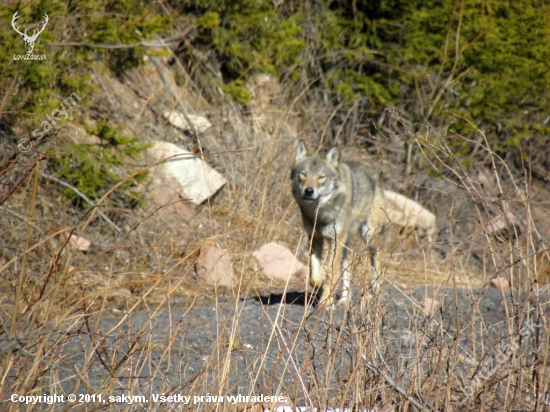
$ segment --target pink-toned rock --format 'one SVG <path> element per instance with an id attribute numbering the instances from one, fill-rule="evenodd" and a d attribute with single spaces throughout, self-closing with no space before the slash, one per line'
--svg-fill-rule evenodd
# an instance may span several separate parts
<path id="1" fill-rule="evenodd" d="M 82 237 L 79 237 L 73 234 L 70 239 L 69 243 L 72 248 L 75 248 L 82 251 L 87 251 L 90 247 L 92 242 Z"/>
<path id="2" fill-rule="evenodd" d="M 108 298 L 130 298 L 134 295 L 132 293 L 129 289 L 122 287 L 117 287 L 109 286 L 111 287 L 100 288 L 99 291 L 101 291 L 102 295 L 103 295 Z"/>
<path id="3" fill-rule="evenodd" d="M 440 307 L 440 302 L 434 299 L 425 297 L 422 303 L 423 311 L 428 315 L 432 314 L 432 313 Z"/>
<path id="4" fill-rule="evenodd" d="M 306 266 L 299 262 L 291 251 L 282 245 L 275 242 L 271 242 L 260 247 L 261 248 L 252 254 L 259 262 L 262 270 L 266 275 L 274 279 L 282 280 L 286 282 L 289 277 L 303 282 L 306 280 L 307 270 Z"/>
<path id="5" fill-rule="evenodd" d="M 515 238 L 517 234 L 521 234 L 521 229 L 520 222 L 514 214 L 510 212 L 507 212 L 496 218 L 491 219 L 485 227 L 484 232 L 489 235 L 492 235 L 496 237 L 500 237 L 501 236 Z"/>
<path id="6" fill-rule="evenodd" d="M 395 286 L 402 290 L 407 290 L 411 287 L 409 285 L 403 282 L 395 282 Z"/>
<path id="7" fill-rule="evenodd" d="M 496 288 L 504 292 L 509 292 L 510 290 L 510 286 L 507 279 L 503 277 L 499 276 L 491 280 L 491 284 Z"/>
<path id="8" fill-rule="evenodd" d="M 229 251 L 227 249 L 223 249 L 212 247 L 203 247 L 200 251 L 200 256 L 196 264 L 196 270 L 199 278 L 205 282 L 206 284 L 220 286 L 235 286 L 235 280 L 230 259 Z"/>

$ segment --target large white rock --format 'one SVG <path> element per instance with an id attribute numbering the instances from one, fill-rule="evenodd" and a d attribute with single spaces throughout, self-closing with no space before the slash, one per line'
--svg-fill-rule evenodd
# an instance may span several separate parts
<path id="1" fill-rule="evenodd" d="M 164 117 L 173 125 L 185 131 L 189 130 L 193 131 L 191 127 L 182 113 L 175 111 L 171 112 L 164 112 Z M 202 116 L 190 114 L 186 115 L 195 128 L 197 132 L 203 133 L 209 130 L 212 126 L 208 119 Z"/>
<path id="2" fill-rule="evenodd" d="M 167 160 L 159 165 L 161 173 L 168 179 L 159 179 L 159 184 L 168 186 L 176 184 L 181 188 L 182 193 L 182 197 L 196 204 L 200 204 L 213 195 L 226 183 L 226 179 L 220 174 L 205 163 L 200 157 L 173 144 L 168 142 L 156 142 L 148 152 L 154 157 L 155 161 L 174 155 L 181 155 Z"/>

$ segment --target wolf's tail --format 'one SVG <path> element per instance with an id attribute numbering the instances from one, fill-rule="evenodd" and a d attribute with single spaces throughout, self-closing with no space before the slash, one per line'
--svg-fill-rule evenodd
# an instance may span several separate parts
<path id="1" fill-rule="evenodd" d="M 434 214 L 411 199 L 405 196 L 388 190 L 383 190 L 384 200 L 384 210 L 390 222 L 399 226 L 413 228 L 418 228 L 423 230 L 431 241 L 437 232 L 436 217 Z"/>

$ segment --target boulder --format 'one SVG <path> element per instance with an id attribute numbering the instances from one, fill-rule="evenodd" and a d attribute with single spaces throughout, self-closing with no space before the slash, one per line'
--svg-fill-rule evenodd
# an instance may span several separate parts
<path id="1" fill-rule="evenodd" d="M 294 279 L 304 283 L 307 277 L 307 269 L 305 265 L 298 261 L 292 252 L 284 246 L 275 242 L 271 242 L 260 247 L 260 249 L 254 252 L 253 255 L 258 261 L 262 270 L 265 274 L 273 279 L 281 280 L 285 282 L 290 278 L 290 280 Z"/>
<path id="2" fill-rule="evenodd" d="M 504 277 L 498 276 L 492 279 L 491 278 L 491 282 L 492 286 L 504 292 L 510 292 L 510 286 L 507 279 Z"/>
<path id="3" fill-rule="evenodd" d="M 159 168 L 162 176 L 158 176 L 156 184 L 157 188 L 165 186 L 168 191 L 176 187 L 181 190 L 181 196 L 195 204 L 200 204 L 212 196 L 226 183 L 226 179 L 220 174 L 205 163 L 202 158 L 178 146 L 168 142 L 156 142 L 149 152 L 155 161 L 174 155 L 180 155 L 169 159 L 160 164 Z"/>
<path id="4" fill-rule="evenodd" d="M 193 128 L 188 122 L 186 118 L 182 113 L 175 111 L 171 112 L 165 112 L 164 117 L 173 125 L 184 131 L 189 131 L 194 132 Z M 204 133 L 208 131 L 212 126 L 208 119 L 202 116 L 190 114 L 187 114 L 187 117 L 190 121 L 194 127 L 196 131 L 200 133 Z"/>
<path id="5" fill-rule="evenodd" d="M 226 286 L 231 287 L 235 286 L 235 280 L 230 259 L 229 251 L 226 249 L 222 249 L 214 247 L 202 247 L 200 251 L 200 256 L 196 264 L 196 270 L 199 278 L 205 283 L 209 285 L 222 286 Z"/>
<path id="6" fill-rule="evenodd" d="M 82 251 L 87 251 L 90 247 L 92 242 L 88 240 L 83 237 L 77 236 L 73 234 L 72 233 L 70 240 L 69 239 L 69 244 L 72 249 L 76 249 Z"/>
<path id="7" fill-rule="evenodd" d="M 424 298 L 422 302 L 422 306 L 423 310 L 426 315 L 430 315 L 440 307 L 440 302 L 434 299 L 426 297 L 427 298 Z"/>

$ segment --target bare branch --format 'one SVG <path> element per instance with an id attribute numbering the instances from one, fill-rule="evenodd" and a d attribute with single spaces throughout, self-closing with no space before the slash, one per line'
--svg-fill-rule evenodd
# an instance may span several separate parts
<path id="1" fill-rule="evenodd" d="M 51 180 L 65 187 L 70 189 L 76 193 L 80 197 L 87 202 L 93 207 L 98 207 L 95 203 L 75 187 L 53 176 L 40 172 L 40 176 Z M 121 229 L 113 222 L 102 212 L 98 209 L 97 211 L 102 218 L 113 227 L 116 231 L 121 232 Z"/>
<path id="2" fill-rule="evenodd" d="M 170 38 L 164 39 L 159 39 L 159 41 L 143 41 L 131 44 L 94 44 L 82 42 L 53 43 L 48 46 L 66 47 L 70 46 L 81 47 L 86 47 L 104 49 L 128 49 L 138 47 L 157 47 L 161 48 L 176 44 L 189 35 L 189 34 L 196 26 L 189 26 L 184 32 L 179 35 Z"/>

